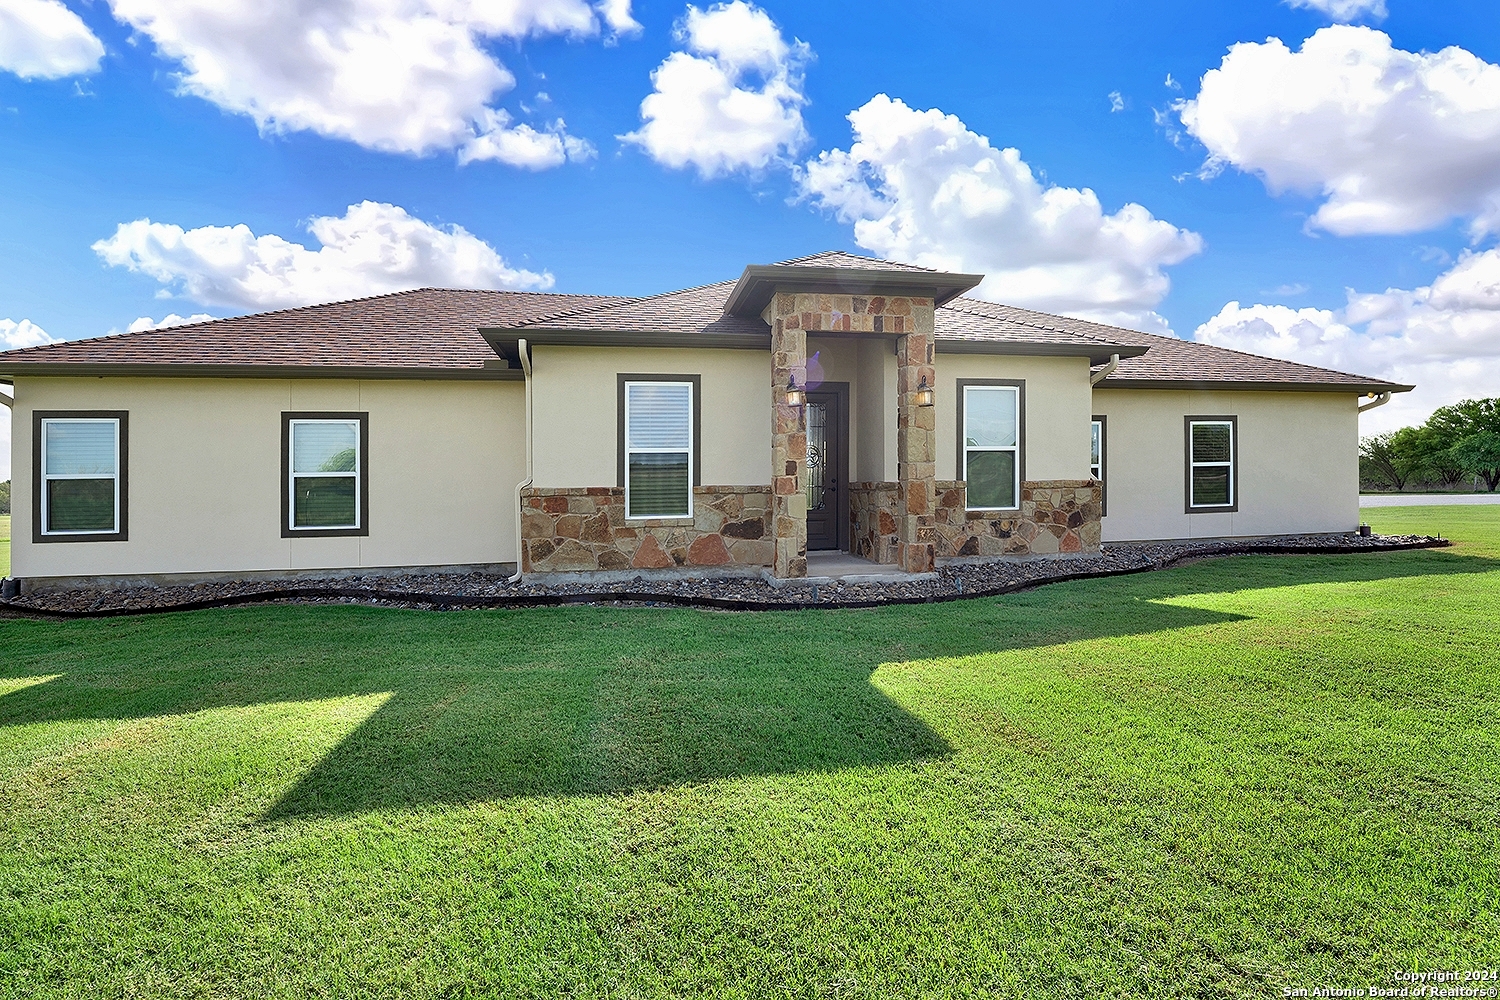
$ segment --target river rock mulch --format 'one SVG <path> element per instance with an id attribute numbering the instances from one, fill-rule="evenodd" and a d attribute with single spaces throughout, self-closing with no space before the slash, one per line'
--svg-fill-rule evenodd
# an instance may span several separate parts
<path id="1" fill-rule="evenodd" d="M 1440 547 L 1451 543 L 1438 537 L 1411 535 L 1362 537 L 1351 535 L 1282 536 L 1234 542 L 1110 543 L 1098 555 L 1057 559 L 1030 559 L 943 566 L 935 577 L 896 582 L 796 582 L 774 585 L 764 579 L 637 578 L 617 583 L 510 583 L 506 577 L 492 574 L 379 574 L 315 581 L 292 579 L 208 583 L 189 586 L 73 590 L 26 594 L 0 604 L 0 615 L 39 617 L 99 617 L 266 603 L 339 603 L 432 610 L 549 606 L 569 604 L 685 605 L 730 610 L 870 607 L 898 603 L 924 603 L 1011 593 L 1049 583 L 1157 570 L 1204 558 L 1248 554 L 1338 554 Z"/>

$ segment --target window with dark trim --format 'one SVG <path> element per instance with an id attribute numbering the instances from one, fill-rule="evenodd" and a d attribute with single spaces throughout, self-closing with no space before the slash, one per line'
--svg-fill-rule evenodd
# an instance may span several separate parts
<path id="1" fill-rule="evenodd" d="M 1186 508 L 1188 512 L 1231 512 L 1237 510 L 1237 457 L 1237 416 L 1187 416 L 1185 420 L 1185 476 Z"/>
<path id="2" fill-rule="evenodd" d="M 1107 515 L 1107 416 L 1095 415 L 1091 421 L 1090 468 L 1091 476 L 1101 484 L 1101 517 Z"/>
<path id="3" fill-rule="evenodd" d="M 956 396 L 958 400 L 957 431 L 958 444 L 957 471 L 966 484 L 967 510 L 1014 510 L 1020 507 L 1021 490 L 1024 479 L 1025 393 L 1024 381 L 958 379 Z"/>
<path id="4" fill-rule="evenodd" d="M 368 536 L 369 464 L 368 412 L 283 412 L 282 419 L 282 537 Z"/>
<path id="5" fill-rule="evenodd" d="M 693 517 L 693 488 L 700 481 L 701 377 L 696 375 L 619 374 L 618 379 L 618 482 L 624 488 L 627 519 Z"/>
<path id="6" fill-rule="evenodd" d="M 127 537 L 128 411 L 33 411 L 33 542 L 125 541 Z"/>

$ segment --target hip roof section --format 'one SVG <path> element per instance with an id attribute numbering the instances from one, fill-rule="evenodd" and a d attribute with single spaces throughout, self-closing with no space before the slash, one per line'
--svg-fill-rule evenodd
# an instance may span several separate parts
<path id="1" fill-rule="evenodd" d="M 1360 392 L 1407 391 L 1409 386 L 961 296 L 954 289 L 971 287 L 980 278 L 833 251 L 747 269 L 740 279 L 639 298 L 608 296 L 430 288 L 141 332 L 0 352 L 0 375 L 143 375 L 398 378 L 519 378 L 518 342 L 604 346 L 680 346 L 769 349 L 770 328 L 757 315 L 738 315 L 731 309 L 738 294 L 741 312 L 776 274 L 803 280 L 825 274 L 832 290 L 863 283 L 878 288 L 911 287 L 935 298 L 954 292 L 935 312 L 935 335 L 939 352 L 1082 356 L 1097 366 L 1118 354 L 1122 360 L 1099 388 L 1221 388 L 1329 390 Z"/>

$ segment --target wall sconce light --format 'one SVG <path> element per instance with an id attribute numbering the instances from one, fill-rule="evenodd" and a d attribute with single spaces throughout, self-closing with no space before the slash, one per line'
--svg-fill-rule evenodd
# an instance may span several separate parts
<path id="1" fill-rule="evenodd" d="M 922 378 L 913 398 L 915 405 L 922 407 L 929 407 L 934 405 L 934 393 L 932 388 L 928 386 L 924 375 Z"/>
<path id="2" fill-rule="evenodd" d="M 789 376 L 789 381 L 787 389 L 785 393 L 784 401 L 786 405 L 794 407 L 802 407 L 806 402 L 806 395 L 804 389 L 796 385 L 795 380 L 795 374 Z"/>

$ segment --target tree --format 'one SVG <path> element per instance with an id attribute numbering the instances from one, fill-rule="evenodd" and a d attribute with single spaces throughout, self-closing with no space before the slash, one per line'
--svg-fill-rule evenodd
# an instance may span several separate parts
<path id="1" fill-rule="evenodd" d="M 8 480 L 0 484 L 0 515 L 9 515 L 11 512 L 10 498 L 11 488 L 11 482 Z"/>
<path id="2" fill-rule="evenodd" d="M 1446 443 L 1446 447 L 1450 448 L 1461 440 L 1472 435 L 1484 432 L 1500 433 L 1500 398 L 1466 400 L 1435 410 L 1424 427 Z"/>
<path id="3" fill-rule="evenodd" d="M 1360 443 L 1361 479 L 1388 486 L 1399 492 L 1404 488 L 1413 471 L 1395 440 L 1402 432 L 1396 431 L 1364 438 Z"/>
<path id="4" fill-rule="evenodd" d="M 1500 483 L 1500 433 L 1486 430 L 1475 433 L 1461 439 L 1451 448 L 1451 456 L 1456 465 L 1466 473 L 1479 476 L 1484 479 L 1490 492 L 1494 492 Z"/>
<path id="5" fill-rule="evenodd" d="M 1463 470 L 1453 458 L 1451 450 L 1457 440 L 1444 430 L 1432 427 L 1430 423 L 1417 428 L 1405 428 L 1401 433 L 1411 432 L 1402 443 L 1411 456 L 1415 474 L 1427 482 L 1452 487 L 1463 478 Z"/>

